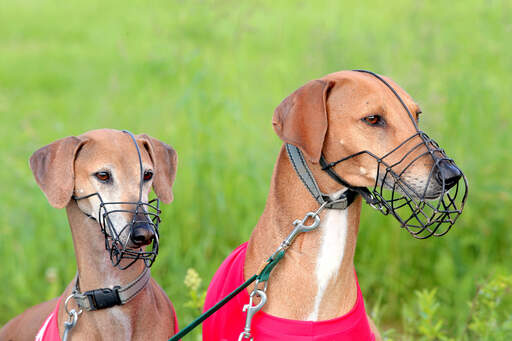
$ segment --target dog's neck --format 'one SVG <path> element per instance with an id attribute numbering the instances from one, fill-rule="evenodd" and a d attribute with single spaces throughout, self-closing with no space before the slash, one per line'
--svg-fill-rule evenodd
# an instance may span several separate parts
<path id="1" fill-rule="evenodd" d="M 356 300 L 357 292 L 353 259 L 355 251 L 361 205 L 361 199 L 357 198 L 346 210 L 324 210 L 321 214 L 321 224 L 316 230 L 299 235 L 270 277 L 268 291 L 268 300 L 263 310 L 272 315 L 295 320 L 323 320 L 335 318 L 349 312 Z M 270 190 L 265 209 L 249 241 L 243 276 L 247 279 L 257 272 L 262 262 L 266 260 L 293 229 L 292 222 L 296 219 L 302 219 L 306 213 L 317 209 L 319 205 L 304 186 L 295 172 L 287 156 L 284 148 L 282 148 L 273 173 Z M 325 174 L 313 171 L 318 182 L 331 181 Z"/>
<path id="2" fill-rule="evenodd" d="M 73 240 L 81 292 L 102 288 L 111 288 L 116 285 L 125 286 L 136 278 L 145 268 L 141 259 L 127 269 L 121 270 L 113 266 L 110 260 L 109 254 L 106 250 L 104 236 L 97 222 L 84 214 L 75 202 L 71 201 L 66 208 Z M 119 339 L 131 339 L 137 329 L 142 329 L 136 324 L 142 320 L 137 318 L 137 306 L 143 300 L 149 299 L 147 290 L 143 290 L 131 301 L 127 304 L 106 309 L 82 314 L 79 322 L 73 331 L 74 336 L 87 335 L 84 339 L 93 339 L 92 330 L 99 338 L 101 334 L 104 340 L 105 335 L 110 335 L 112 340 Z M 74 279 L 63 294 L 64 298 L 71 293 L 72 288 L 76 284 Z M 64 321 L 67 317 L 61 304 L 59 311 L 59 320 Z"/>
<path id="3" fill-rule="evenodd" d="M 109 253 L 105 248 L 105 239 L 98 223 L 83 213 L 79 208 L 76 202 L 72 201 L 66 208 L 69 222 L 71 229 L 77 265 L 78 274 L 80 281 L 80 288 L 82 292 L 93 289 L 112 287 L 116 285 L 125 285 L 134 280 L 144 269 L 143 261 L 139 260 L 127 269 L 123 270 L 113 266 L 109 257 Z"/>

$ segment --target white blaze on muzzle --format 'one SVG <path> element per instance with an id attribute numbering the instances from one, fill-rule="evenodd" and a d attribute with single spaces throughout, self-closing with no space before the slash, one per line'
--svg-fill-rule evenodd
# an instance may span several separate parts
<path id="1" fill-rule="evenodd" d="M 135 145 L 138 154 L 140 169 L 140 184 L 138 201 L 134 202 L 105 202 L 98 192 L 79 197 L 72 197 L 76 201 L 90 198 L 96 196 L 100 202 L 98 215 L 97 219 L 89 215 L 99 223 L 101 230 L 105 237 L 105 248 L 109 252 L 111 261 L 113 265 L 121 269 L 125 269 L 134 264 L 137 260 L 142 259 L 147 267 L 150 268 L 158 254 L 159 246 L 159 228 L 160 218 L 159 199 L 156 198 L 147 202 L 143 202 L 144 173 L 141 154 L 139 147 L 133 134 L 127 131 L 122 131 L 130 135 Z M 124 219 L 115 219 L 120 214 L 131 215 L 131 220 L 123 226 L 115 226 L 115 223 Z M 128 261 L 121 263 L 122 260 Z"/>

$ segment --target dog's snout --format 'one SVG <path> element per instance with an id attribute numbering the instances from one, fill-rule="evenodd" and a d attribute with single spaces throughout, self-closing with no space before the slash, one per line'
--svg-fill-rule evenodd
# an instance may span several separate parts
<path id="1" fill-rule="evenodd" d="M 454 186 L 459 180 L 462 176 L 462 173 L 458 167 L 451 161 L 445 160 L 441 160 L 438 164 L 438 170 L 436 175 L 437 179 L 436 179 L 440 185 L 444 184 L 445 189 L 447 190 Z"/>
<path id="2" fill-rule="evenodd" d="M 154 228 L 150 223 L 146 222 L 137 222 L 133 225 L 130 237 L 132 242 L 138 247 L 150 244 L 155 237 Z"/>

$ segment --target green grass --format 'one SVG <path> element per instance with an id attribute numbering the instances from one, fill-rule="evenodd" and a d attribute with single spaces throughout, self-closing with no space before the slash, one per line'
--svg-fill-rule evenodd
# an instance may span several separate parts
<path id="1" fill-rule="evenodd" d="M 182 327 L 192 319 L 194 312 L 184 306 L 188 289 L 182 284 L 187 268 L 195 267 L 207 283 L 229 251 L 247 239 L 262 211 L 280 142 L 270 126 L 273 110 L 285 96 L 307 81 L 341 69 L 366 68 L 393 78 L 419 102 L 423 110 L 421 127 L 439 142 L 466 173 L 470 186 L 467 208 L 454 229 L 444 238 L 415 241 L 392 220 L 364 207 L 355 263 L 369 310 L 378 305 L 381 328 L 403 329 L 404 308 L 416 300 L 415 290 L 437 288 L 438 312 L 449 335 L 458 336 L 463 332 L 477 285 L 499 272 L 510 271 L 510 250 L 512 238 L 507 222 L 512 203 L 512 153 L 510 83 L 512 72 L 512 4 L 507 1 L 467 1 L 461 2 L 423 1 L 249 1 L 60 1 L 8 0 L 0 2 L 0 179 L 0 202 L 3 208 L 0 217 L 0 326 L 27 307 L 60 294 L 75 272 L 74 252 L 64 210 L 52 209 L 36 185 L 28 166 L 28 159 L 34 150 L 59 138 L 103 126 L 146 133 L 173 145 L 180 156 L 174 203 L 164 207 L 161 252 L 151 272 L 175 304 Z M 56 270 L 56 280 L 47 273 Z"/>

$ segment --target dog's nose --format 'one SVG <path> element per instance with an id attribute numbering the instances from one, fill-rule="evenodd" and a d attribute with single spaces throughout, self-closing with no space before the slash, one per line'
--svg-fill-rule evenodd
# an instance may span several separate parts
<path id="1" fill-rule="evenodd" d="M 154 229 L 151 224 L 144 222 L 137 222 L 133 225 L 130 237 L 132 242 L 138 247 L 150 244 L 155 236 Z"/>
<path id="2" fill-rule="evenodd" d="M 437 180 L 441 186 L 444 182 L 444 189 L 447 190 L 454 186 L 459 180 L 462 176 L 462 172 L 460 170 L 452 161 L 446 160 L 441 160 L 438 164 Z"/>

